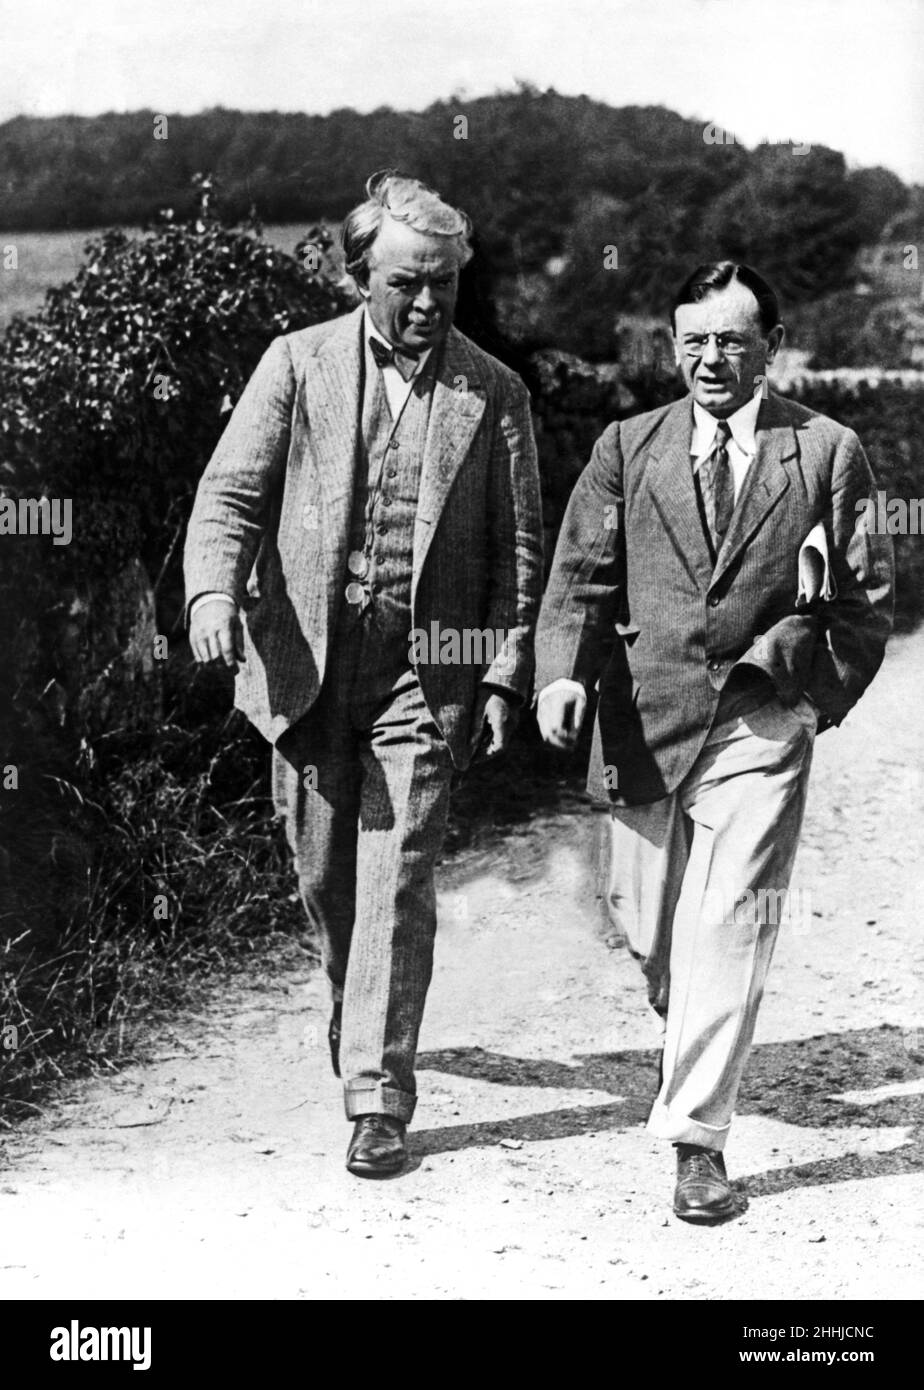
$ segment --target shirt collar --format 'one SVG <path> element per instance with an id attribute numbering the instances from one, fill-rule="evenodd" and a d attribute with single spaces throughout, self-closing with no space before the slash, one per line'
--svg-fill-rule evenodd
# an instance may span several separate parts
<path id="1" fill-rule="evenodd" d="M 756 452 L 756 436 L 757 418 L 762 397 L 761 392 L 757 391 L 754 396 L 729 417 L 726 422 L 729 426 L 733 441 L 744 454 L 752 457 Z M 693 405 L 694 427 L 690 451 L 699 462 L 710 454 L 714 446 L 716 432 L 719 420 L 694 400 Z"/>
<path id="2" fill-rule="evenodd" d="M 375 338 L 390 350 L 396 347 L 384 335 L 379 332 L 372 321 L 368 306 L 364 304 L 364 331 L 367 338 Z M 433 349 L 428 347 L 420 353 L 413 375 L 415 376 L 422 371 Z M 401 351 L 400 347 L 396 350 Z"/>

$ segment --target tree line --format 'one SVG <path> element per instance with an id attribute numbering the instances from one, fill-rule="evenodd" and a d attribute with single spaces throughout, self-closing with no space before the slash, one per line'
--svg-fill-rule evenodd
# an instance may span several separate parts
<path id="1" fill-rule="evenodd" d="M 671 291 L 698 259 L 726 256 L 754 261 L 786 297 L 800 302 L 821 297 L 848 284 L 857 251 L 887 235 L 908 237 L 924 225 L 924 194 L 884 168 L 850 169 L 840 151 L 765 144 L 752 150 L 708 135 L 706 125 L 661 107 L 619 107 L 521 84 L 516 91 L 470 100 L 455 96 L 419 112 L 337 110 L 326 116 L 279 112 L 249 113 L 219 108 L 188 117 L 148 111 L 92 117 L 16 118 L 0 126 L 0 230 L 45 230 L 142 225 L 166 205 L 184 217 L 192 210 L 191 175 L 206 168 L 216 176 L 224 215 L 234 218 L 256 212 L 265 222 L 338 221 L 361 196 L 364 177 L 377 168 L 394 165 L 425 179 L 475 219 L 487 279 L 503 296 L 520 300 L 519 335 L 530 347 L 553 341 L 591 356 L 604 352 L 613 313 L 662 313 Z"/>

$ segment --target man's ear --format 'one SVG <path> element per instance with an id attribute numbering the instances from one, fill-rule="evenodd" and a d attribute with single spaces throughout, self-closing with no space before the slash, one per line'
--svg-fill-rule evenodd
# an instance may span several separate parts
<path id="1" fill-rule="evenodd" d="M 785 327 L 781 324 L 777 324 L 767 336 L 767 351 L 766 360 L 768 364 L 772 363 L 782 344 L 785 334 Z"/>
<path id="2" fill-rule="evenodd" d="M 680 368 L 682 363 L 682 356 L 676 335 L 672 336 L 672 341 L 674 354 L 675 366 Z"/>

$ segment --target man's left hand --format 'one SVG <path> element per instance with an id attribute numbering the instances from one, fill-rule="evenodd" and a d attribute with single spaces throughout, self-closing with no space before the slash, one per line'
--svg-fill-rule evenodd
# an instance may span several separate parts
<path id="1" fill-rule="evenodd" d="M 470 743 L 470 753 L 474 761 L 492 758 L 504 751 L 511 741 L 519 719 L 519 709 L 512 699 L 486 688 L 482 688 L 476 700 Z"/>

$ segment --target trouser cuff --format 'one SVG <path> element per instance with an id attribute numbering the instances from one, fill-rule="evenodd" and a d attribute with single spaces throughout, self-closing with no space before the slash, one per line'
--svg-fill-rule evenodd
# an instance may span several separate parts
<path id="1" fill-rule="evenodd" d="M 359 1079 L 354 1081 L 347 1081 L 344 1086 L 344 1100 L 346 1117 L 349 1121 L 366 1114 L 387 1114 L 408 1124 L 411 1120 L 416 1106 L 417 1096 L 387 1085 L 383 1082 L 369 1079 Z"/>
<path id="2" fill-rule="evenodd" d="M 657 1137 L 676 1143 L 691 1144 L 720 1151 L 724 1149 L 730 1129 L 730 1122 L 722 1126 L 710 1126 L 681 1114 L 672 1113 L 671 1109 L 660 1101 L 655 1101 L 647 1123 L 648 1130 Z"/>

